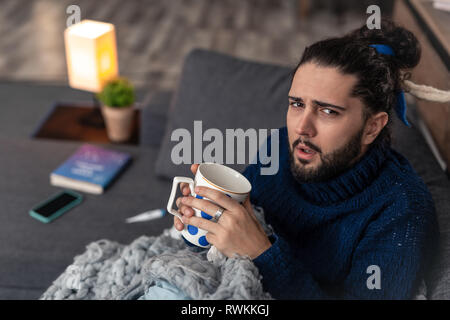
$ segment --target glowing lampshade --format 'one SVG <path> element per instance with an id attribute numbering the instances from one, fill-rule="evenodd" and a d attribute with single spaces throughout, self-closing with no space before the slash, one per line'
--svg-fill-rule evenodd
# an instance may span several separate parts
<path id="1" fill-rule="evenodd" d="M 66 56 L 68 71 L 69 85 L 73 88 L 94 92 L 100 92 L 107 80 L 117 77 L 118 68 L 115 29 L 113 24 L 88 20 L 84 20 L 79 23 L 73 25 L 67 28 L 64 33 Z"/>

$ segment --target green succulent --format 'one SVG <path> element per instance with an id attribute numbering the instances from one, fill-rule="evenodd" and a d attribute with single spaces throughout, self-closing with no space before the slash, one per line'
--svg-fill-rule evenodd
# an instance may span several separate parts
<path id="1" fill-rule="evenodd" d="M 118 108 L 131 106 L 135 100 L 135 92 L 133 86 L 128 79 L 124 78 L 117 78 L 107 82 L 101 92 L 97 94 L 97 98 L 106 106 Z"/>

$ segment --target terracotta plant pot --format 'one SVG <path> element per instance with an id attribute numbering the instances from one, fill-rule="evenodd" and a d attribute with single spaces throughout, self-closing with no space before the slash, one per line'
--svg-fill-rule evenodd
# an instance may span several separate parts
<path id="1" fill-rule="evenodd" d="M 122 107 L 118 108 L 106 106 L 102 106 L 101 110 L 105 121 L 108 136 L 111 141 L 116 142 L 124 142 L 130 139 L 131 133 L 134 113 L 134 109 L 132 106 L 128 107 Z"/>

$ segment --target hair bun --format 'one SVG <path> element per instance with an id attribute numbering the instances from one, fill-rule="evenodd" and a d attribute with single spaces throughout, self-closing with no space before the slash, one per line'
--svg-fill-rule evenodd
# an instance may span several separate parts
<path id="1" fill-rule="evenodd" d="M 387 20 L 382 20 L 381 29 L 368 29 L 366 24 L 349 35 L 359 41 L 363 41 L 366 45 L 373 44 L 382 44 L 389 45 L 393 50 L 395 54 L 392 58 L 400 69 L 414 68 L 419 62 L 421 54 L 421 49 L 420 44 L 414 34 L 404 28 L 397 26 L 394 22 Z"/>

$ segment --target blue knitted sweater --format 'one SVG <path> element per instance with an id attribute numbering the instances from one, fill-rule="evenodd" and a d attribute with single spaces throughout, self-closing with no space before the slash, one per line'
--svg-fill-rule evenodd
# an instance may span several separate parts
<path id="1" fill-rule="evenodd" d="M 289 149 L 286 127 L 280 130 L 280 167 L 277 175 L 260 175 L 261 162 L 248 166 L 244 173 L 252 185 L 251 202 L 264 208 L 266 222 L 273 227 L 275 234 L 271 239 L 272 246 L 253 260 L 260 272 L 264 288 L 276 299 L 408 299 L 413 297 L 426 271 L 427 266 L 435 251 L 439 234 L 433 202 L 426 186 L 405 158 L 391 148 L 377 144 L 372 146 L 354 167 L 328 182 L 299 184 L 294 180 L 289 167 Z"/>

